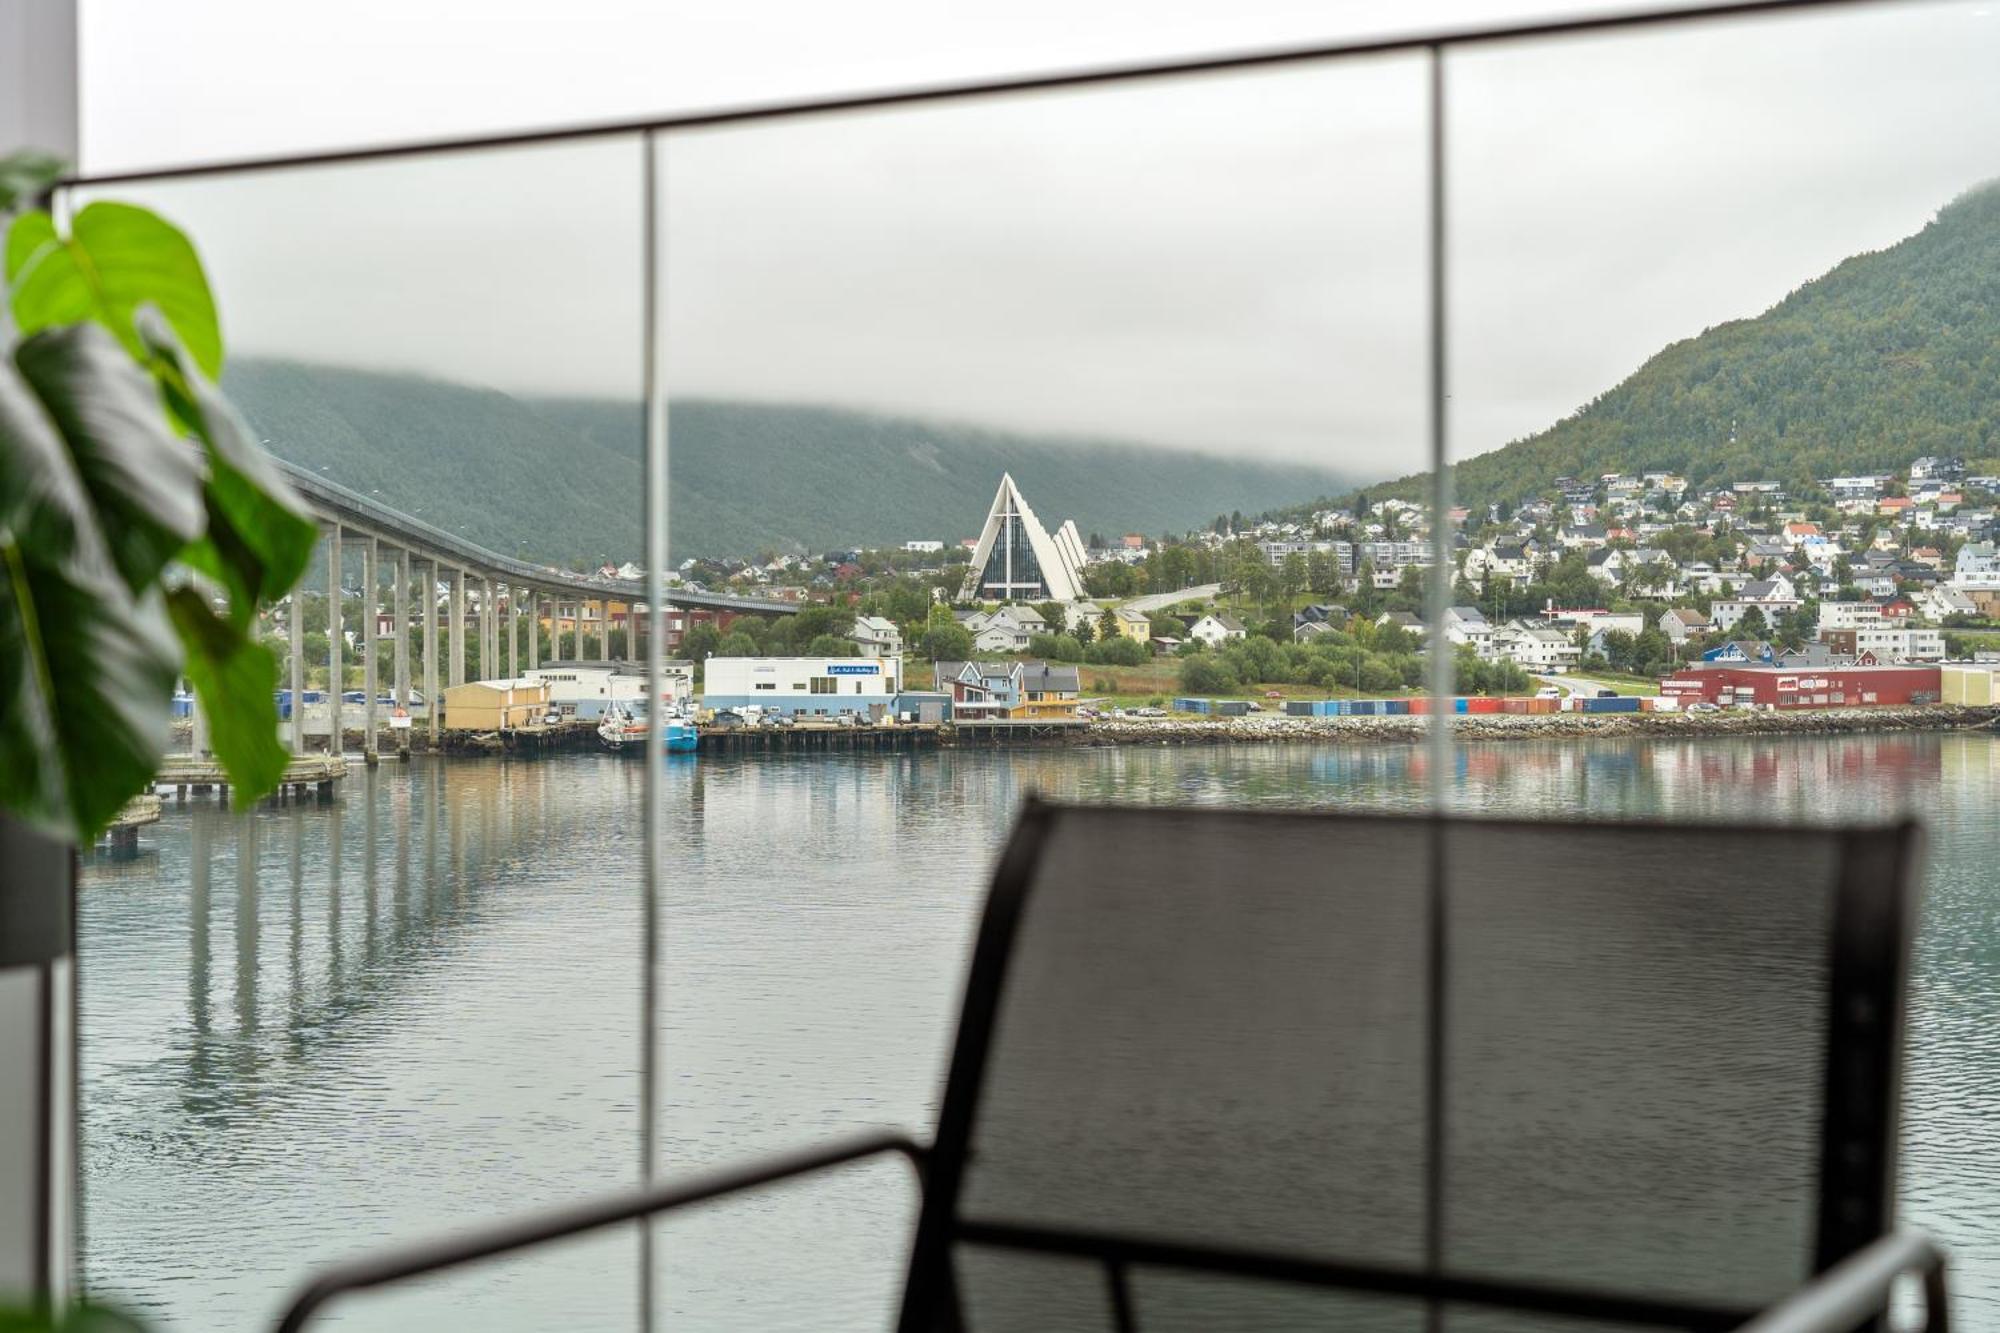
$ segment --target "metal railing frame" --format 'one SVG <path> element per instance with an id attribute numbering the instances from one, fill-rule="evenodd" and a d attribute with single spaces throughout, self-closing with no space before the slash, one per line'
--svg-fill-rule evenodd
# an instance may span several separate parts
<path id="1" fill-rule="evenodd" d="M 676 131 L 779 123 L 794 119 L 1299 66 L 1394 53 L 1427 57 L 1429 69 L 1428 380 L 1433 566 L 1429 602 L 1434 627 L 1442 624 L 1450 564 L 1450 454 L 1446 414 L 1448 295 L 1445 57 L 1451 52 L 1482 46 L 1601 35 L 1630 35 L 1764 17 L 1897 7 L 1898 0 L 1740 0 L 1716 5 L 1651 9 L 1563 20 L 1482 26 L 1172 60 L 1095 67 L 1021 77 L 927 85 L 841 96 L 761 102 L 630 120 L 333 150 L 206 161 L 70 176 L 51 186 L 50 195 L 107 187 L 542 146 L 632 136 L 642 147 L 645 395 L 644 428 L 649 562 L 642 594 L 655 616 L 653 645 L 662 630 L 666 438 L 658 240 L 651 232 L 660 215 L 655 151 Z M 290 1330 L 333 1291 L 352 1289 L 623 1221 L 811 1169 L 823 1154 L 803 1157 L 777 1176 L 650 1190 L 556 1214 L 558 1229 L 518 1221 L 467 1252 L 469 1241 L 399 1251 L 417 1258 L 398 1264 L 392 1256 L 332 1270 L 312 1285 L 282 1327 Z M 1819 1333 L 1863 1294 L 1875 1293 L 1903 1271 L 1921 1271 L 1937 1291 L 1930 1328 L 1943 1328 L 1942 1259 L 1927 1239 L 1898 1233 L 1851 1257 L 1748 1327 L 1760 1333 Z M 659 940 L 656 853 L 649 836 L 644 868 L 641 1089 L 640 1179 L 651 1182 L 657 1071 L 655 1050 Z M 1434 706 L 1430 725 L 1432 802 L 1443 811 L 1450 803 L 1451 714 Z M 645 799 L 646 827 L 657 829 L 661 783 L 649 763 Z M 1450 686 L 1448 657 L 1438 653 L 1429 673 L 1432 696 L 1440 699 Z M 850 1148 L 848 1157 L 886 1151 L 918 1152 L 906 1139 Z M 1428 965 L 1439 988 L 1446 963 L 1442 938 L 1433 939 Z M 650 1327 L 650 1264 L 641 1263 L 642 1317 Z M 1433 893 L 1442 892 L 1442 843 L 1434 847 Z M 1436 1100 L 1446 1071 L 1434 1064 L 1426 1076 Z M 657 647 L 649 656 L 657 680 Z"/>

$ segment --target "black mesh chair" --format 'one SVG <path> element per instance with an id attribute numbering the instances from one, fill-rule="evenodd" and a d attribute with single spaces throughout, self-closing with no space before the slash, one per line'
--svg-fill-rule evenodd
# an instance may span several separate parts
<path id="1" fill-rule="evenodd" d="M 601 1201 L 331 1270 L 304 1291 L 281 1327 L 292 1329 L 329 1297 L 891 1150 L 921 1162 L 923 1196 L 900 1323 L 904 1330 L 1452 1329 L 1466 1333 L 1644 1328 L 1846 1330 L 1875 1324 L 1899 1275 L 1921 1274 L 1929 1328 L 1947 1326 L 1942 1256 L 1923 1236 L 1892 1229 L 1900 1046 L 1919 836 L 1911 825 L 1861 830 L 1551 823 L 1030 804 L 1002 856 L 980 930 L 934 1144 L 878 1135 L 747 1169 Z"/>

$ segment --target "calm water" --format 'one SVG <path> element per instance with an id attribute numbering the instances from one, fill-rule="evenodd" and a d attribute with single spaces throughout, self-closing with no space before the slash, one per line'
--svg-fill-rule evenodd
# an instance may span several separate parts
<path id="1" fill-rule="evenodd" d="M 639 765 L 591 754 L 544 762 L 419 762 L 355 776 L 341 805 L 228 817 L 209 807 L 170 808 L 136 862 L 89 866 L 82 901 L 87 1252 L 91 1282 L 178 1330 L 256 1328 L 309 1267 L 383 1242 L 633 1182 L 637 1174 Z M 660 1154 L 669 1172 L 813 1141 L 857 1125 L 928 1128 L 983 880 L 1014 806 L 1027 790 L 1083 799 L 1416 806 L 1426 784 L 1419 750 L 1384 748 L 1126 749 L 683 763 L 670 767 Z M 1932 857 L 1916 999 L 1905 1163 L 1907 1216 L 1947 1239 L 1966 1327 L 2000 1329 L 2000 1121 L 1988 1099 L 2000 1067 L 1992 1035 L 2000 1008 L 2000 743 L 1981 735 L 1471 746 L 1457 760 L 1464 803 L 1490 812 L 1839 820 L 1914 811 L 1931 827 Z M 887 1320 L 915 1202 L 903 1168 L 885 1163 L 691 1214 L 656 1229 L 657 1302 L 670 1327 L 879 1327 Z M 339 1308 L 341 1327 L 631 1328 L 636 1314 L 637 1240 L 620 1233 Z"/>

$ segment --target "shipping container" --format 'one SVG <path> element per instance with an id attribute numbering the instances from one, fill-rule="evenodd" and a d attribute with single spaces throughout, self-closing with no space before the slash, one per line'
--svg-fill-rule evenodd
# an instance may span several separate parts
<path id="1" fill-rule="evenodd" d="M 1291 699 L 1285 702 L 1284 711 L 1287 716 L 1304 717 L 1318 715 L 1320 701 Z"/>
<path id="2" fill-rule="evenodd" d="M 1406 699 L 1384 700 L 1384 712 L 1388 715 L 1408 715 L 1411 711 L 1411 701 Z"/>
<path id="3" fill-rule="evenodd" d="M 1502 711 L 1507 714 L 1514 715 L 1525 715 L 1528 711 L 1529 700 L 1525 698 L 1510 698 L 1502 699 Z"/>
<path id="4" fill-rule="evenodd" d="M 1501 710 L 1499 699 L 1490 697 L 1472 697 L 1467 702 L 1467 712 L 1473 714 L 1498 714 Z"/>
<path id="5" fill-rule="evenodd" d="M 1237 700 L 1215 701 L 1213 712 L 1225 716 L 1246 716 L 1250 710 L 1250 705 L 1247 701 Z"/>
<path id="6" fill-rule="evenodd" d="M 1211 702 L 1206 699 L 1184 698 L 1175 698 L 1171 704 L 1171 711 L 1191 713 L 1206 714 L 1211 711 Z"/>

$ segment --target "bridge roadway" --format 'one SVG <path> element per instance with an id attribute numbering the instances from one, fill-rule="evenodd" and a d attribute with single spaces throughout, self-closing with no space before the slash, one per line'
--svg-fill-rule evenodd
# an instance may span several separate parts
<path id="1" fill-rule="evenodd" d="M 283 460 L 274 460 L 322 524 L 327 544 L 329 681 L 341 680 L 342 606 L 342 548 L 358 546 L 363 566 L 363 748 L 373 755 L 378 738 L 378 635 L 372 631 L 382 609 L 382 571 L 389 570 L 395 624 L 393 694 L 397 707 L 408 709 L 412 697 L 409 654 L 413 570 L 418 570 L 425 713 L 433 739 L 442 723 L 437 585 L 448 585 L 448 686 L 465 683 L 468 598 L 480 646 L 479 659 L 485 678 L 509 678 L 540 665 L 539 621 L 549 621 L 553 654 L 560 659 L 564 621 L 573 637 L 571 659 L 584 659 L 586 624 L 595 619 L 600 660 L 609 660 L 611 607 L 620 602 L 628 609 L 626 651 L 635 665 L 643 661 L 644 618 L 629 613 L 644 604 L 645 583 L 549 568 L 490 550 Z M 795 614 L 797 604 L 769 599 L 675 590 L 669 604 L 678 609 L 777 615 Z M 294 596 L 290 605 L 291 747 L 304 753 L 304 656 L 300 601 Z M 329 753 L 338 756 L 343 744 L 340 725 L 330 725 Z M 527 616 L 525 656 L 519 651 L 522 614 Z M 341 718 L 335 688 L 329 718 Z"/>

